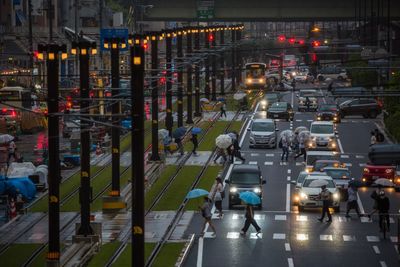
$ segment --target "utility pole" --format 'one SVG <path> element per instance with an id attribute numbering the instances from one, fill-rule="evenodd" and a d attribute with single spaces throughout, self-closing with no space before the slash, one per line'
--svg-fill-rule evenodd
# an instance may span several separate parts
<path id="1" fill-rule="evenodd" d="M 182 31 L 178 29 L 177 38 L 177 58 L 178 80 L 178 97 L 177 101 L 178 107 L 178 119 L 177 126 L 182 128 L 183 124 L 183 65 L 182 67 L 183 61 L 182 40 Z"/>
<path id="2" fill-rule="evenodd" d="M 144 139 L 144 87 L 145 53 L 144 48 L 141 44 L 141 40 L 140 36 L 136 35 L 133 40 L 134 44 L 130 49 L 131 53 L 131 99 L 132 103 L 131 107 L 132 123 L 132 132 L 131 136 L 132 152 L 132 166 L 136 166 L 132 170 L 134 179 L 132 203 L 132 227 L 131 231 L 132 237 L 132 259 L 131 257 L 132 266 L 145 266 L 145 259 L 144 254 L 145 242 L 144 235 L 145 231 L 144 216 L 144 188 L 145 170 L 144 166 L 145 162 Z"/>
<path id="3" fill-rule="evenodd" d="M 47 12 L 49 27 L 49 41 L 50 43 L 53 39 L 53 27 L 52 23 L 53 19 L 53 11 L 52 0 L 47 0 Z"/>
<path id="4" fill-rule="evenodd" d="M 208 54 L 209 52 L 210 47 L 209 38 L 209 30 L 207 29 L 205 29 L 204 45 L 206 50 L 206 54 L 204 62 L 205 66 L 205 88 L 204 90 L 205 94 L 205 98 L 210 99 L 210 84 L 209 86 L 210 80 L 210 62 Z"/>
<path id="5" fill-rule="evenodd" d="M 222 28 L 220 32 L 220 44 L 222 48 L 220 63 L 220 69 L 221 67 L 220 74 L 220 95 L 225 95 L 225 90 L 224 92 L 225 87 L 224 83 L 225 75 L 225 71 L 224 66 L 225 68 L 224 58 L 224 54 L 223 50 L 224 48 L 224 44 L 225 28 Z"/>
<path id="6" fill-rule="evenodd" d="M 195 111 L 194 116 L 199 117 L 201 116 L 200 107 L 200 61 L 198 61 L 198 62 L 195 66 L 194 73 L 195 71 L 195 76 L 194 80 L 195 86 Z M 195 31 L 194 50 L 195 48 L 196 52 L 199 52 L 200 48 L 200 31 L 198 27 Z"/>
<path id="7" fill-rule="evenodd" d="M 213 53 L 211 57 L 212 63 L 212 83 L 211 81 L 212 86 L 211 87 L 212 95 L 211 97 L 212 101 L 216 101 L 216 82 L 217 68 L 216 63 L 217 65 L 217 61 L 215 53 Z M 216 47 L 216 30 L 214 27 L 213 31 L 210 36 L 211 38 L 211 45 L 214 51 Z"/>
<path id="8" fill-rule="evenodd" d="M 172 136 L 173 121 L 172 110 L 172 70 L 171 72 L 172 64 L 172 33 L 167 31 L 166 36 L 166 42 L 165 40 L 166 46 L 166 127 L 169 132 L 169 135 Z"/>
<path id="9" fill-rule="evenodd" d="M 60 262 L 60 205 L 60 179 L 61 181 L 59 150 L 59 115 L 57 115 L 59 111 L 59 53 L 61 53 L 61 60 L 66 59 L 67 56 L 66 45 L 60 45 L 52 43 L 47 44 L 38 44 L 38 59 L 44 59 L 44 53 L 47 53 L 47 81 L 48 93 L 47 97 L 48 113 L 48 151 L 49 155 L 48 170 L 48 229 L 49 235 L 48 252 L 46 257 L 47 261 L 47 266 L 52 267 L 59 266 Z"/>
<path id="10" fill-rule="evenodd" d="M 81 223 L 78 231 L 78 235 L 86 236 L 93 235 L 93 230 L 90 224 L 90 205 L 92 198 L 92 189 L 90 183 L 91 172 L 90 171 L 90 125 L 86 122 L 81 121 L 80 129 L 81 141 L 80 151 L 81 163 L 81 184 L 79 192 L 79 199 L 81 210 Z M 97 54 L 96 43 L 90 43 L 82 39 L 79 43 L 74 42 L 72 45 L 72 54 L 79 55 L 80 77 L 80 112 L 83 116 L 89 114 L 89 82 L 89 64 L 90 54 Z"/>
<path id="11" fill-rule="evenodd" d="M 156 33 L 150 33 L 151 43 L 151 76 L 152 108 L 152 154 L 150 160 L 154 161 L 158 161 L 160 160 L 158 148 L 158 90 L 158 81 L 157 77 L 158 71 L 157 72 L 158 66 L 158 37 Z"/>
<path id="12" fill-rule="evenodd" d="M 239 43 L 240 43 L 241 37 L 241 30 L 238 26 L 236 32 L 236 44 L 238 45 L 236 50 L 236 54 L 237 60 L 236 58 L 237 69 L 237 73 L 236 71 L 237 76 L 236 80 L 237 84 L 240 84 L 242 81 L 242 74 L 241 76 L 242 70 L 242 62 Z"/>
<path id="13" fill-rule="evenodd" d="M 187 73 L 187 118 L 186 123 L 188 124 L 192 124 L 193 122 L 193 117 L 192 100 L 193 102 L 192 93 L 192 68 L 191 57 L 193 52 L 192 49 L 192 30 L 188 28 L 186 38 L 187 38 L 187 42 L 186 57 L 188 58 Z"/>
<path id="14" fill-rule="evenodd" d="M 33 48 L 33 38 L 32 21 L 32 0 L 29 0 L 28 3 L 28 12 L 29 34 L 29 44 L 30 60 L 30 64 L 31 74 L 33 74 L 34 61 Z"/>

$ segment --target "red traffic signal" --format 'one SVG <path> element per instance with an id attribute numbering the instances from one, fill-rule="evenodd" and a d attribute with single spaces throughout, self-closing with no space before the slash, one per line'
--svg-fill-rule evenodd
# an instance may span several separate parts
<path id="1" fill-rule="evenodd" d="M 285 42 L 286 38 L 285 35 L 279 35 L 278 37 L 278 41 L 281 42 Z"/>
<path id="2" fill-rule="evenodd" d="M 321 42 L 317 40 L 315 40 L 312 42 L 312 46 L 315 47 L 319 47 L 321 44 Z"/>
<path id="3" fill-rule="evenodd" d="M 306 42 L 302 39 L 298 40 L 298 42 L 299 45 L 304 45 L 305 43 Z"/>
<path id="4" fill-rule="evenodd" d="M 209 42 L 212 42 L 214 39 L 214 35 L 213 34 L 209 34 L 208 38 Z"/>
<path id="5" fill-rule="evenodd" d="M 293 45 L 295 43 L 296 39 L 293 37 L 292 37 L 288 39 L 289 44 Z"/>
<path id="6" fill-rule="evenodd" d="M 149 46 L 147 45 L 149 44 L 145 43 L 143 45 L 144 50 L 147 51 Z"/>
<path id="7" fill-rule="evenodd" d="M 313 52 L 311 56 L 312 62 L 317 62 L 318 59 L 316 54 L 314 53 Z"/>

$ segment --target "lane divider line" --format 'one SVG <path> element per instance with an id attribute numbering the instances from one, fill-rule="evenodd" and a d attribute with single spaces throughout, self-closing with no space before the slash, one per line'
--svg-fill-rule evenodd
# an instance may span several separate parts
<path id="1" fill-rule="evenodd" d="M 373 248 L 373 249 L 376 254 L 380 254 L 380 251 L 378 246 L 374 245 Z"/>
<path id="2" fill-rule="evenodd" d="M 294 265 L 293 258 L 289 258 L 287 259 L 288 263 L 288 267 L 294 267 Z"/>
<path id="3" fill-rule="evenodd" d="M 291 248 L 289 243 L 285 243 L 285 250 L 287 251 L 291 251 Z"/>
<path id="4" fill-rule="evenodd" d="M 290 182 L 288 185 L 287 183 L 286 194 L 286 212 L 290 212 L 290 193 L 291 189 L 290 186 L 291 188 Z"/>
<path id="5" fill-rule="evenodd" d="M 343 147 L 339 138 L 338 137 L 337 142 L 341 153 L 344 153 Z"/>
<path id="6" fill-rule="evenodd" d="M 365 211 L 361 201 L 361 199 L 357 191 L 357 203 L 361 214 L 365 214 Z"/>

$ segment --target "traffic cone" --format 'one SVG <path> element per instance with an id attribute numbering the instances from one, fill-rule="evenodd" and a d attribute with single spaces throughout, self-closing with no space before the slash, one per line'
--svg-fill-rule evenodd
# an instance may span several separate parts
<path id="1" fill-rule="evenodd" d="M 10 217 L 9 215 L 10 219 L 11 219 L 15 218 L 17 215 L 17 211 L 15 202 L 14 198 L 11 198 L 10 203 Z"/>

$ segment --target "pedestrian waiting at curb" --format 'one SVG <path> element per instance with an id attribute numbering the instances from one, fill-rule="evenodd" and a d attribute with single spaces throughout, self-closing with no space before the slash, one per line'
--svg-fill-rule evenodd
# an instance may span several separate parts
<path id="1" fill-rule="evenodd" d="M 197 134 L 192 134 L 191 138 L 192 144 L 193 142 L 193 146 L 192 153 L 195 155 L 197 155 L 196 150 L 198 146 L 198 141 Z"/>
<path id="2" fill-rule="evenodd" d="M 259 225 L 257 223 L 254 218 L 254 213 L 252 205 L 247 204 L 246 206 L 246 210 L 245 217 L 246 218 L 244 226 L 241 230 L 240 234 L 243 235 L 245 235 L 250 225 L 253 225 L 255 228 L 257 232 L 257 235 L 261 233 L 261 229 Z"/>
<path id="3" fill-rule="evenodd" d="M 175 143 L 176 143 L 178 147 L 178 151 L 179 151 L 182 157 L 184 154 L 184 148 L 182 142 L 182 138 L 184 137 L 179 137 L 181 138 L 175 138 Z"/>
<path id="4" fill-rule="evenodd" d="M 363 216 L 362 215 L 359 210 L 359 207 L 357 201 L 357 188 L 354 186 L 350 186 L 348 189 L 348 199 L 347 204 L 346 217 L 348 218 L 352 217 L 349 214 L 349 213 L 351 209 L 355 209 L 356 212 L 358 216 L 359 217 Z"/>
<path id="5" fill-rule="evenodd" d="M 325 222 L 329 222 L 328 223 L 332 222 L 332 218 L 329 208 L 331 206 L 332 200 L 332 193 L 327 189 L 326 185 L 322 185 L 324 186 L 321 186 L 321 192 L 319 195 L 319 199 L 322 200 L 323 207 L 322 208 L 321 218 L 317 219 L 321 222 L 322 222 L 325 216 L 326 213 L 329 219 Z"/>
<path id="6" fill-rule="evenodd" d="M 203 237 L 206 224 L 208 223 L 211 228 L 212 228 L 213 232 L 212 236 L 215 237 L 216 235 L 216 230 L 211 220 L 212 219 L 211 208 L 211 202 L 209 198 L 208 197 L 204 197 L 204 201 L 202 206 L 199 206 L 203 219 L 204 217 L 204 222 L 202 227 L 201 234 Z"/>
<path id="7" fill-rule="evenodd" d="M 226 111 L 226 104 L 224 103 L 223 102 L 220 108 L 221 114 L 220 113 L 221 119 L 223 117 L 227 118 Z"/>

